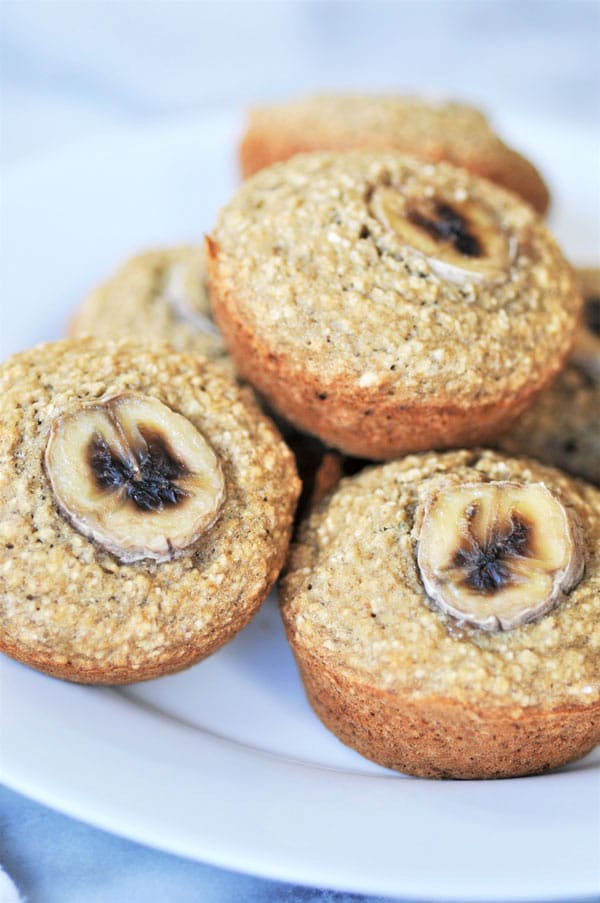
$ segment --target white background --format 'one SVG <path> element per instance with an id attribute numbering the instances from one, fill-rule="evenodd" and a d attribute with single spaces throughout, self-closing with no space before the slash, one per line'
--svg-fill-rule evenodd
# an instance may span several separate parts
<path id="1" fill-rule="evenodd" d="M 592 0 L 502 0 L 413 0 L 409 2 L 276 2 L 153 0 L 38 0 L 3 0 L 1 11 L 3 158 L 10 161 L 127 123 L 159 119 L 323 88 L 422 91 L 469 100 L 490 110 L 512 110 L 585 124 L 598 119 L 599 76 L 598 55 L 600 5 Z"/>

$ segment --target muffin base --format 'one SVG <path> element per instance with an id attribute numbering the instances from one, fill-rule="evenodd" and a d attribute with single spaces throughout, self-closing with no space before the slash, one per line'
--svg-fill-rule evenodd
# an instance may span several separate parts
<path id="1" fill-rule="evenodd" d="M 364 684 L 356 677 L 329 669 L 324 661 L 309 653 L 295 641 L 293 627 L 286 621 L 284 612 L 284 623 L 310 704 L 324 725 L 344 743 L 365 757 L 385 767 L 418 777 L 464 779 L 483 779 L 517 777 L 545 772 L 586 755 L 600 740 L 600 705 L 563 707 L 547 710 L 537 707 L 516 708 L 496 707 L 480 709 L 439 697 L 411 698 L 385 692 Z"/>
<path id="2" fill-rule="evenodd" d="M 123 685 L 153 679 L 182 671 L 198 663 L 222 647 L 249 623 L 260 607 L 276 580 L 285 560 L 286 546 L 270 566 L 268 579 L 264 587 L 246 598 L 242 609 L 236 613 L 236 617 L 222 623 L 218 631 L 213 631 L 203 639 L 195 638 L 194 642 L 164 652 L 140 666 L 136 661 L 119 666 L 107 666 L 100 661 L 96 666 L 76 661 L 58 661 L 54 655 L 33 654 L 26 648 L 17 644 L 0 643 L 0 652 L 34 669 L 56 678 L 76 683 L 94 685 Z M 291 532 L 288 528 L 287 541 Z"/>

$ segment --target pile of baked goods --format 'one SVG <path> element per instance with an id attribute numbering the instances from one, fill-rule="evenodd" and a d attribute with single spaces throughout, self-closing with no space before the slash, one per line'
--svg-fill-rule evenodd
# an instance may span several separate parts
<path id="1" fill-rule="evenodd" d="M 498 139 L 481 113 L 457 104 L 432 105 L 414 98 L 324 97 L 254 110 L 240 148 L 244 183 L 222 210 L 205 247 L 164 248 L 137 256 L 83 302 L 70 323 L 70 338 L 19 353 L 2 365 L 0 649 L 20 661 L 60 678 L 89 683 L 124 683 L 172 673 L 214 652 L 247 623 L 282 573 L 279 588 L 283 621 L 311 706 L 341 741 L 386 767 L 421 776 L 480 778 L 539 773 L 586 754 L 600 739 L 600 354 L 598 271 L 574 272 L 543 223 L 549 192 L 533 165 Z"/>

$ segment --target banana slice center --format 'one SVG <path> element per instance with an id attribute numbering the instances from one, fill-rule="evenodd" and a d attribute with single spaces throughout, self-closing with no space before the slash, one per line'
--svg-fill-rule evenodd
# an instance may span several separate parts
<path id="1" fill-rule="evenodd" d="M 450 252 L 456 252 L 467 258 L 481 258 L 485 253 L 481 241 L 477 236 L 468 218 L 455 207 L 446 202 L 435 200 L 418 205 L 408 205 L 406 211 L 406 219 L 414 227 L 423 231 L 424 235 L 421 241 L 425 244 L 427 236 L 432 241 L 434 249 L 443 251 L 446 245 Z"/>
<path id="2" fill-rule="evenodd" d="M 161 436 L 140 427 L 141 444 L 128 445 L 129 454 L 125 460 L 115 452 L 100 432 L 93 435 L 87 448 L 91 471 L 99 486 L 109 491 L 115 491 L 133 502 L 138 509 L 145 511 L 160 511 L 166 506 L 181 503 L 189 494 L 177 483 L 190 473 L 175 456 Z"/>
<path id="3" fill-rule="evenodd" d="M 219 460 L 206 440 L 191 422 L 156 399 L 131 393 L 117 396 L 100 403 L 85 406 L 56 418 L 52 424 L 44 458 L 45 468 L 59 511 L 76 529 L 125 563 L 147 558 L 163 561 L 176 557 L 215 523 L 225 495 L 224 480 Z"/>
<path id="4" fill-rule="evenodd" d="M 418 539 L 417 564 L 426 593 L 442 610 L 463 622 L 487 630 L 508 630 L 541 617 L 552 609 L 582 578 L 584 567 L 584 549 L 581 528 L 574 512 L 565 508 L 544 484 L 525 484 L 499 481 L 473 484 L 432 493 L 422 505 L 418 517 L 421 525 Z"/>
<path id="5" fill-rule="evenodd" d="M 437 196 L 429 197 L 409 197 L 394 185 L 383 183 L 367 193 L 367 202 L 370 214 L 405 245 L 425 257 L 436 274 L 447 281 L 458 283 L 487 280 L 498 281 L 505 279 L 515 255 L 515 244 L 501 226 L 495 213 L 480 201 L 469 198 L 459 200 Z"/>

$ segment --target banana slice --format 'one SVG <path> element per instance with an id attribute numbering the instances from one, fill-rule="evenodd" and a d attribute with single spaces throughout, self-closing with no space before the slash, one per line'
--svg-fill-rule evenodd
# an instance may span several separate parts
<path id="1" fill-rule="evenodd" d="M 201 312 L 197 298 L 204 290 L 204 275 L 199 254 L 196 258 L 173 264 L 166 271 L 161 295 L 174 311 L 176 315 L 201 333 L 208 334 L 215 338 L 222 339 L 221 333 L 210 318 Z"/>
<path id="2" fill-rule="evenodd" d="M 370 197 L 370 211 L 385 227 L 393 231 L 400 240 L 424 256 L 435 273 L 447 281 L 458 283 L 469 281 L 498 281 L 506 278 L 507 272 L 515 256 L 516 245 L 501 227 L 493 211 L 480 202 L 470 199 L 462 201 L 450 200 L 439 197 L 410 199 L 392 185 L 382 184 L 374 189 Z"/>
<path id="3" fill-rule="evenodd" d="M 489 631 L 508 630 L 536 619 L 547 613 L 581 580 L 584 568 L 583 539 L 578 521 L 542 483 L 524 484 L 498 481 L 472 484 L 435 492 L 424 502 L 420 514 L 422 518 L 418 542 L 417 561 L 422 581 L 429 597 L 444 611 L 463 622 Z"/>
<path id="4" fill-rule="evenodd" d="M 148 558 L 160 561 L 170 560 L 195 541 L 215 522 L 225 496 L 224 478 L 220 464 L 213 450 L 191 422 L 154 398 L 135 394 L 122 394 L 101 403 L 86 405 L 75 411 L 57 417 L 52 424 L 45 454 L 45 467 L 57 505 L 63 516 L 80 532 L 126 563 Z"/>

